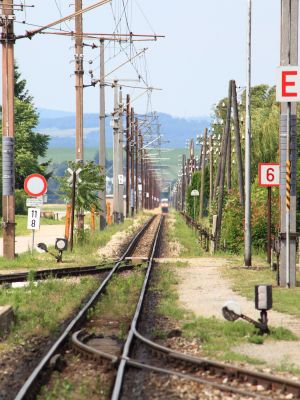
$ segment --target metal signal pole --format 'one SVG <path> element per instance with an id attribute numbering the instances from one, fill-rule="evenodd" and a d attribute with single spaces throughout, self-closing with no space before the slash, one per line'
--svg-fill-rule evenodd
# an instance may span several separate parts
<path id="1" fill-rule="evenodd" d="M 15 140 L 14 125 L 14 44 L 15 40 L 14 31 L 14 19 L 13 0 L 2 0 L 2 7 L 1 21 L 2 25 L 2 35 L 1 39 L 2 45 L 2 136 L 2 188 L 3 224 L 3 254 L 5 258 L 12 259 L 15 257 L 15 177 L 14 154 L 14 144 Z"/>
<path id="2" fill-rule="evenodd" d="M 297 103 L 281 103 L 280 115 L 280 195 L 281 215 L 280 219 L 281 229 L 280 254 L 280 286 L 293 287 L 296 285 L 296 176 L 297 154 Z M 298 65 L 298 14 L 299 0 L 281 0 L 281 47 L 280 62 L 282 66 L 289 65 Z"/>
<path id="3" fill-rule="evenodd" d="M 105 121 L 105 85 L 104 78 L 105 74 L 104 59 L 104 40 L 100 40 L 100 101 L 100 129 L 99 152 L 99 166 L 104 177 L 106 176 L 105 166 L 106 158 Z M 104 187 L 100 194 L 101 207 L 100 214 L 100 230 L 104 230 L 106 226 L 106 182 L 104 182 Z"/>
<path id="4" fill-rule="evenodd" d="M 252 265 L 251 244 L 251 36 L 252 0 L 248 0 L 248 20 L 247 29 L 248 27 L 247 36 L 247 70 L 246 93 L 246 106 L 245 141 L 245 219 L 244 256 L 245 266 L 248 267 Z"/>

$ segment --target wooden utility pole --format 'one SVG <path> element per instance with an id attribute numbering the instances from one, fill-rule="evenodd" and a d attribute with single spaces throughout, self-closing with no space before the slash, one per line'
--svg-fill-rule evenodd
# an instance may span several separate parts
<path id="1" fill-rule="evenodd" d="M 238 181 L 239 185 L 240 199 L 241 204 L 244 208 L 245 204 L 244 180 L 242 156 L 240 136 L 239 113 L 238 111 L 237 94 L 236 87 L 236 83 L 233 79 L 232 84 L 232 100 L 233 114 L 235 133 L 236 160 L 237 162 Z"/>
<path id="2" fill-rule="evenodd" d="M 130 96 L 131 95 L 127 94 L 126 99 L 126 217 L 128 218 L 130 214 L 129 212 L 130 210 Z"/>
<path id="3" fill-rule="evenodd" d="M 232 160 L 231 153 L 232 149 L 231 142 L 231 131 L 230 129 L 228 137 L 227 154 L 227 189 L 230 190 L 231 190 L 231 164 Z"/>
<path id="4" fill-rule="evenodd" d="M 296 176 L 297 154 L 297 103 L 281 103 L 280 114 L 280 193 L 281 216 L 280 219 L 281 230 L 280 253 L 280 286 L 293 287 L 296 285 Z M 280 63 L 282 66 L 289 65 L 298 65 L 298 14 L 299 0 L 281 0 L 281 44 Z M 286 175 L 287 169 L 290 169 L 290 208 L 287 210 L 286 199 Z M 287 167 L 289 163 L 290 167 Z"/>
<path id="5" fill-rule="evenodd" d="M 210 135 L 209 138 L 209 183 L 209 209 L 211 213 L 212 202 L 213 194 L 213 142 L 212 135 Z"/>
<path id="6" fill-rule="evenodd" d="M 100 40 L 100 128 L 99 151 L 99 165 L 101 173 L 102 173 L 106 179 L 105 161 L 106 163 L 106 150 L 105 127 L 105 84 L 104 79 L 105 75 L 104 56 L 104 40 Z M 100 220 L 99 222 L 100 230 L 104 230 L 106 226 L 106 180 L 104 180 L 104 187 L 100 194 L 100 202 L 101 206 L 100 215 Z"/>
<path id="7" fill-rule="evenodd" d="M 118 137 L 119 135 L 118 144 L 118 199 L 119 207 L 118 205 L 120 222 L 124 222 L 124 203 L 123 199 L 124 189 L 124 182 L 123 159 L 123 104 L 122 89 L 120 86 L 119 95 L 119 128 Z"/>
<path id="8" fill-rule="evenodd" d="M 118 81 L 114 80 L 113 84 L 114 92 L 114 101 L 113 124 L 113 215 L 115 223 L 119 223 L 119 209 L 118 180 L 118 161 L 119 139 L 119 109 L 118 105 L 119 101 L 118 96 Z"/>
<path id="9" fill-rule="evenodd" d="M 83 66 L 83 52 L 82 33 L 83 29 L 82 24 L 83 18 L 81 13 L 75 17 L 75 31 L 76 35 L 75 38 L 75 73 L 76 105 L 76 161 L 83 162 L 84 158 L 83 149 L 83 77 L 84 73 Z M 78 229 L 84 229 L 84 217 L 83 210 L 80 210 L 77 219 Z M 75 12 L 82 11 L 82 0 L 75 0 Z"/>
<path id="10" fill-rule="evenodd" d="M 14 44 L 15 40 L 14 31 L 14 19 L 13 0 L 3 0 L 1 12 L 2 36 L 1 40 L 2 44 L 2 136 L 2 205 L 3 209 L 2 213 L 3 219 L 3 255 L 5 258 L 12 259 L 15 257 L 15 176 L 14 153 L 14 96 Z"/>
<path id="11" fill-rule="evenodd" d="M 131 185 L 130 196 L 131 210 L 131 214 L 132 218 L 134 216 L 135 204 L 135 192 L 134 194 L 135 186 L 135 182 L 134 184 L 135 178 L 134 167 L 135 163 L 134 150 L 134 136 L 135 138 L 134 131 L 134 110 L 135 109 L 131 108 L 130 127 L 130 137 L 131 141 L 130 144 L 131 164 Z"/>
<path id="12" fill-rule="evenodd" d="M 219 187 L 218 206 L 217 222 L 216 233 L 216 245 L 218 249 L 221 232 L 222 218 L 223 206 L 224 190 L 225 176 L 226 162 L 227 152 L 228 140 L 230 133 L 231 108 L 232 90 L 231 80 L 229 84 L 228 97 L 227 112 L 225 128 L 224 137 L 224 145 L 223 150 L 221 154 L 221 164 L 220 183 Z"/>
<path id="13" fill-rule="evenodd" d="M 207 134 L 208 129 L 206 127 L 204 131 L 202 150 L 201 155 L 201 179 L 200 198 L 200 208 L 199 215 L 200 213 L 200 218 L 203 218 L 204 204 L 204 196 L 205 176 L 205 166 L 206 154 Z"/>
<path id="14" fill-rule="evenodd" d="M 139 193 L 138 189 L 139 179 L 138 180 L 139 174 L 139 149 L 138 130 L 139 132 L 138 124 L 138 120 L 139 119 L 135 118 L 135 195 L 136 213 L 137 213 L 139 209 Z"/>

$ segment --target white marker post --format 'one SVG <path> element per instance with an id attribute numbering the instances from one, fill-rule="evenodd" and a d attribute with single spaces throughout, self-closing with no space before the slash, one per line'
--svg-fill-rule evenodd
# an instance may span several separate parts
<path id="1" fill-rule="evenodd" d="M 38 208 L 28 208 L 28 214 L 27 229 L 31 230 L 32 232 L 32 249 L 31 251 L 33 254 L 35 235 L 35 231 L 40 229 L 40 209 Z"/>
<path id="2" fill-rule="evenodd" d="M 193 197 L 194 209 L 194 221 L 196 220 L 195 211 L 195 203 L 196 197 L 199 197 L 199 191 L 195 189 L 191 191 L 191 196 Z"/>

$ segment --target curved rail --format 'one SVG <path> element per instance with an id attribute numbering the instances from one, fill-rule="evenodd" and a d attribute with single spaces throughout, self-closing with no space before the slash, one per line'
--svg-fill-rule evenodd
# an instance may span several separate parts
<path id="1" fill-rule="evenodd" d="M 230 384 L 223 384 L 215 382 L 211 379 L 200 377 L 184 372 L 159 367 L 145 363 L 142 363 L 136 360 L 127 357 L 124 359 L 118 357 L 94 348 L 84 343 L 86 341 L 94 337 L 94 335 L 87 335 L 82 331 L 78 331 L 72 335 L 72 342 L 76 349 L 84 354 L 88 354 L 98 360 L 102 360 L 104 359 L 114 364 L 121 360 L 125 361 L 127 365 L 138 369 L 142 369 L 154 372 L 171 376 L 176 376 L 179 378 L 198 383 L 203 385 L 212 387 L 224 392 L 227 392 L 250 398 L 257 398 L 263 400 L 269 400 L 269 397 L 256 393 L 251 392 L 231 386 Z M 178 353 L 182 356 L 184 354 Z M 199 360 L 194 358 L 197 362 Z"/>
<path id="2" fill-rule="evenodd" d="M 144 281 L 135 312 L 127 338 L 124 346 L 121 360 L 118 369 L 113 390 L 111 399 L 115 400 L 119 399 L 123 383 L 124 374 L 127 362 L 130 349 L 136 328 L 137 323 L 140 315 L 144 300 L 146 291 L 148 284 L 153 265 L 153 261 L 155 253 L 157 249 L 157 245 L 158 241 L 161 231 L 162 223 L 164 218 L 162 215 L 156 232 L 155 237 L 153 244 L 150 258 L 148 262 L 148 266 Z"/>
<path id="3" fill-rule="evenodd" d="M 114 274 L 119 268 L 121 263 L 130 253 L 139 239 L 153 221 L 154 217 L 152 217 L 147 222 L 134 237 L 121 257 L 101 284 L 88 301 L 75 317 L 72 320 L 64 331 L 52 346 L 33 371 L 19 391 L 14 400 L 22 400 L 26 398 L 37 383 L 42 373 L 49 363 L 52 358 L 64 345 L 68 337 L 85 318 L 89 309 L 95 304 L 99 297 L 104 291 L 108 283 Z"/>

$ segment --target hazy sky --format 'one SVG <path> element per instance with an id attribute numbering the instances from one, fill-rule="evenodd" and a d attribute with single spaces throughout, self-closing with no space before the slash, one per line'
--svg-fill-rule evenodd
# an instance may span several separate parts
<path id="1" fill-rule="evenodd" d="M 166 38 L 156 42 L 136 43 L 137 50 L 148 46 L 146 59 L 149 83 L 164 90 L 152 93 L 152 109 L 180 116 L 194 116 L 209 115 L 212 105 L 227 93 L 228 79 L 235 79 L 240 87 L 245 85 L 246 35 L 247 0 L 128 0 L 128 21 L 132 32 L 165 34 Z M 31 40 L 25 39 L 17 41 L 15 54 L 21 70 L 35 99 L 36 106 L 40 107 L 70 111 L 74 111 L 74 65 L 73 61 L 74 43 L 70 38 L 48 35 L 38 35 Z M 253 84 L 262 83 L 274 84 L 275 70 L 279 63 L 280 0 L 253 0 Z M 26 4 L 35 4 L 35 9 L 28 8 L 26 13 L 16 12 L 17 21 L 25 20 L 40 25 L 46 24 L 59 18 L 61 9 L 62 16 L 73 12 L 74 1 L 56 0 L 26 0 Z M 84 31 L 111 33 L 115 25 L 113 15 L 117 18 L 121 14 L 123 1 L 127 5 L 127 0 L 112 0 L 112 5 L 107 5 L 84 15 Z M 111 71 L 115 67 L 125 61 L 127 57 L 124 52 L 115 57 L 119 52 L 119 44 L 111 45 L 106 49 L 106 72 Z M 84 102 L 85 112 L 98 112 L 98 88 L 86 88 Z M 93 69 L 96 79 L 99 73 L 98 50 L 85 49 L 85 70 Z M 129 65 L 109 77 L 137 79 L 137 75 L 134 69 Z M 138 112 L 144 112 L 150 104 L 147 95 L 135 103 Z M 112 89 L 107 88 L 107 112 L 111 112 Z M 145 59 L 141 57 L 136 61 L 145 79 Z M 30 27 L 16 23 L 16 30 L 19 34 Z M 134 98 L 141 92 L 124 88 L 124 95 L 128 90 Z M 84 7 L 93 3 L 97 0 L 83 0 Z M 123 17 L 121 28 L 126 33 L 126 22 Z M 89 75 L 85 73 L 85 83 L 90 83 Z M 70 29 L 75 29 L 72 21 L 67 23 Z M 69 29 L 63 24 L 61 29 Z M 89 65 L 88 60 L 95 60 Z"/>

